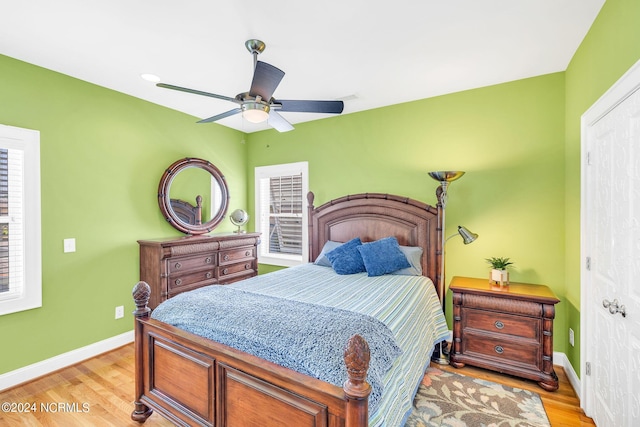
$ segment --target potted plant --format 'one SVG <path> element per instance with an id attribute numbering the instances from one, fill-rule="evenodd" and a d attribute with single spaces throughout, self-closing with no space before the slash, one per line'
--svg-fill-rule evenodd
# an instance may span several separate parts
<path id="1" fill-rule="evenodd" d="M 509 272 L 507 271 L 507 267 L 514 264 L 509 258 L 503 257 L 492 257 L 485 260 L 491 265 L 492 269 L 490 275 L 490 281 L 494 283 L 499 284 L 502 286 L 508 285 L 509 281 Z"/>

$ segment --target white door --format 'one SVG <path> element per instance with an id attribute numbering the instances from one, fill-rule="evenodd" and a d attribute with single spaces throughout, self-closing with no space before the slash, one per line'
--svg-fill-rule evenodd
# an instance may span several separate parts
<path id="1" fill-rule="evenodd" d="M 582 117 L 582 246 L 584 266 L 582 270 L 581 317 L 581 357 L 582 407 L 599 427 L 640 426 L 640 134 L 640 61 L 595 104 Z"/>

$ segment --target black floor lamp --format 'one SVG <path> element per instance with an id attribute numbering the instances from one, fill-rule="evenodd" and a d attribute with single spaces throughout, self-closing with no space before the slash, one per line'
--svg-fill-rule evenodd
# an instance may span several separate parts
<path id="1" fill-rule="evenodd" d="M 442 230 L 441 234 L 442 238 L 441 247 L 441 259 L 440 274 L 438 286 L 438 291 L 443 312 L 445 311 L 445 245 L 448 240 L 459 234 L 462 238 L 465 245 L 471 243 L 477 239 L 478 235 L 469 231 L 466 227 L 458 226 L 458 232 L 445 239 L 445 217 L 447 198 L 448 197 L 447 190 L 449 184 L 463 176 L 465 172 L 459 171 L 435 171 L 429 173 L 430 177 L 439 182 L 441 186 L 441 190 L 438 196 L 442 214 L 441 223 Z M 445 365 L 450 363 L 443 349 L 443 342 L 437 344 L 432 357 L 432 361 Z"/>

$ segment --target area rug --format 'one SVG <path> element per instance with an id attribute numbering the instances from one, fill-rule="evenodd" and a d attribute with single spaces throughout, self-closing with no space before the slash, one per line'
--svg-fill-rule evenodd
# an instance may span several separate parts
<path id="1" fill-rule="evenodd" d="M 429 367 L 417 392 L 412 413 L 404 427 L 433 427 L 437 426 L 462 427 L 551 427 L 539 395 L 534 392 L 505 386 L 488 381 L 465 376 L 455 373 L 446 372 L 436 368 Z"/>

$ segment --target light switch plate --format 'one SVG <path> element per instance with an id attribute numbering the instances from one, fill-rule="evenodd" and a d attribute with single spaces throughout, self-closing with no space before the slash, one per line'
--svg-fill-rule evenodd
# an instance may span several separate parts
<path id="1" fill-rule="evenodd" d="M 67 238 L 69 239 L 64 239 L 64 252 L 66 253 L 70 252 L 74 252 L 76 251 L 75 238 Z"/>

